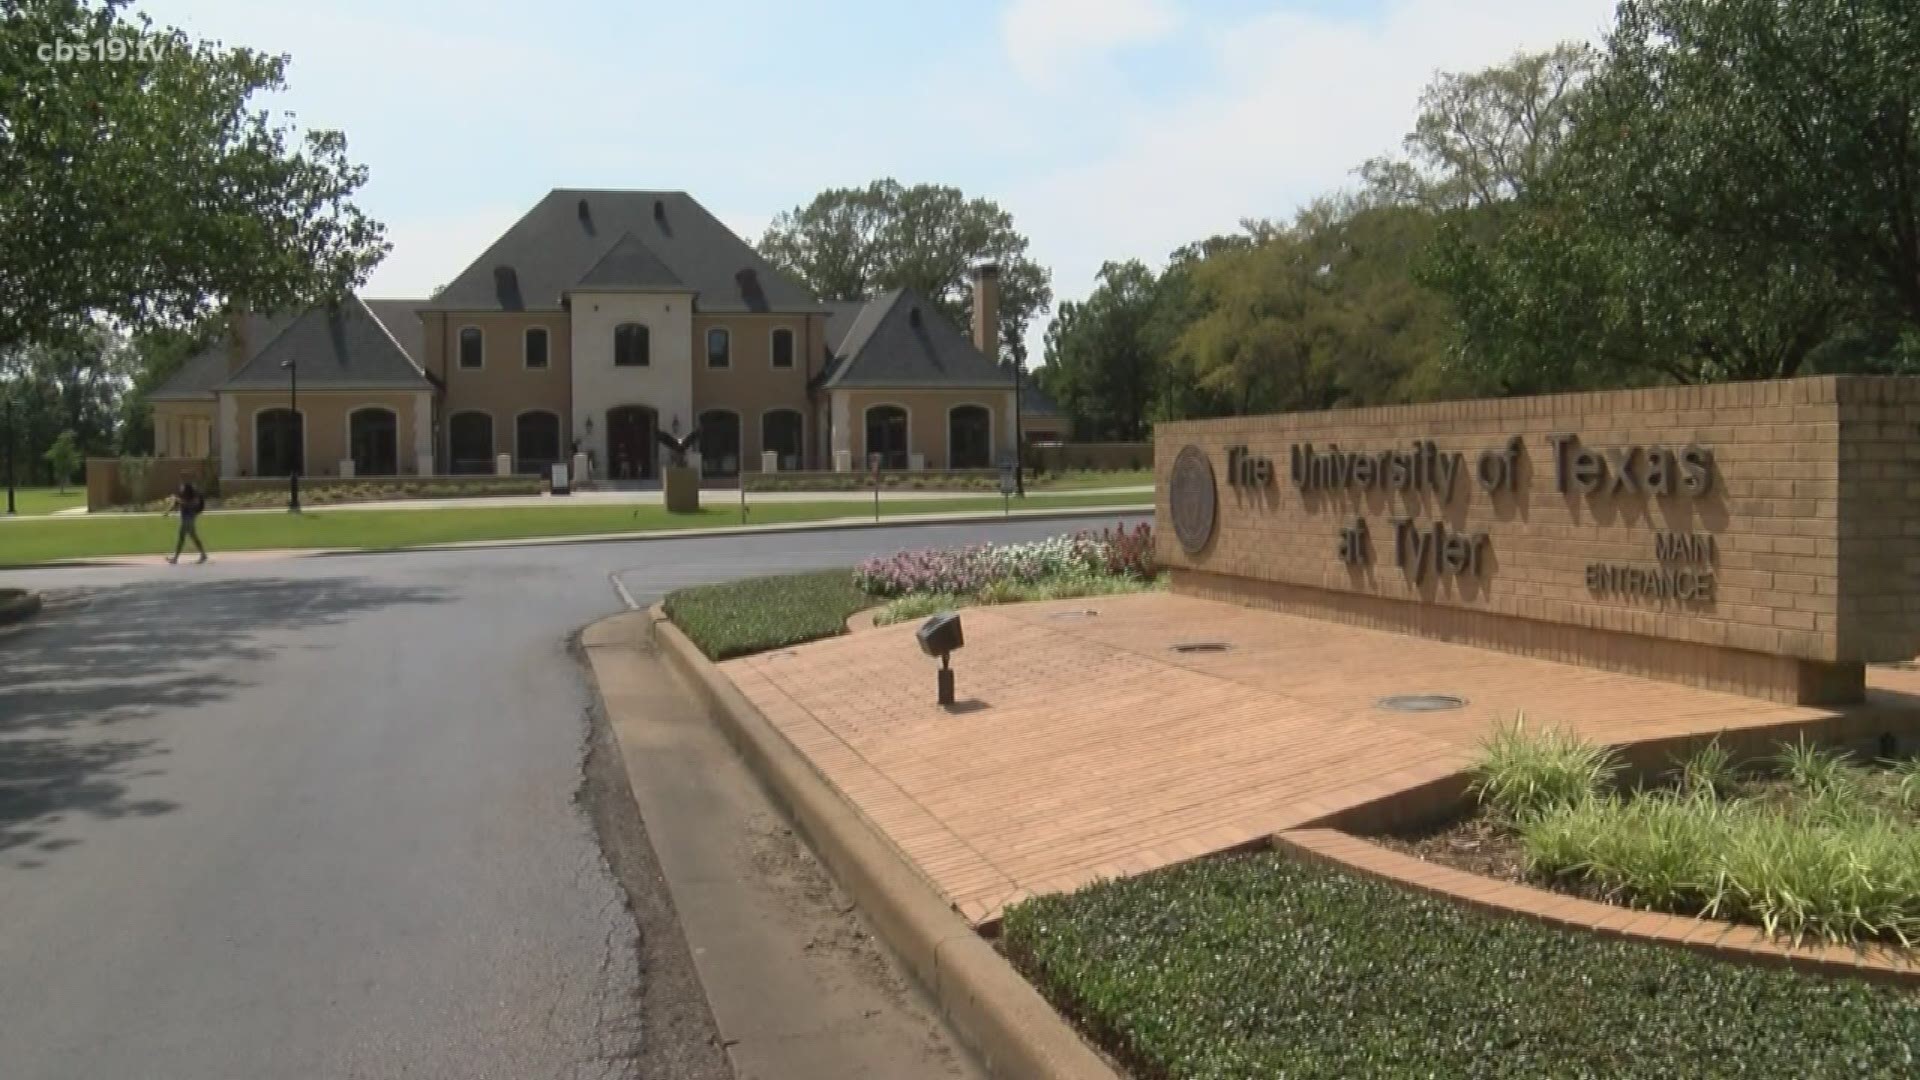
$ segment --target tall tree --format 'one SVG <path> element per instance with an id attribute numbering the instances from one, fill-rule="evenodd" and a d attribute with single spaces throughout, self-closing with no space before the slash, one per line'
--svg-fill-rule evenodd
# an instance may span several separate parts
<path id="1" fill-rule="evenodd" d="M 1234 413 L 1299 410 L 1398 402 L 1446 395 L 1455 388 L 1445 365 L 1448 319 L 1442 298 L 1413 280 L 1408 267 L 1434 231 L 1432 215 L 1409 207 L 1356 208 L 1352 202 L 1335 199 L 1313 204 L 1290 225 L 1248 223 L 1248 244 L 1224 245 L 1187 268 L 1189 321 L 1173 343 L 1172 363 L 1178 372 Z"/>
<path id="2" fill-rule="evenodd" d="M 1519 54 L 1505 64 L 1477 72 L 1440 74 L 1422 93 L 1415 128 L 1403 140 L 1404 157 L 1371 159 L 1358 170 L 1371 198 L 1391 204 L 1410 204 L 1436 211 L 1492 206 L 1517 198 L 1539 181 L 1572 128 L 1572 117 L 1582 89 L 1594 70 L 1596 56 L 1585 44 L 1566 43 L 1545 52 Z"/>
<path id="3" fill-rule="evenodd" d="M 121 335 L 95 324 L 62 336 L 56 344 L 28 346 L 0 354 L 0 398 L 13 401 L 18 448 L 46 447 L 64 431 L 72 431 L 82 455 L 103 456 L 118 453 L 116 431 L 122 396 L 135 374 L 136 359 Z M 21 461 L 30 475 L 52 479 L 35 454 Z"/>
<path id="4" fill-rule="evenodd" d="M 261 309 L 299 305 L 356 287 L 388 249 L 381 226 L 356 209 L 350 199 L 366 180 L 366 169 L 349 162 L 341 133 L 315 129 L 297 137 L 285 120 L 253 105 L 254 96 L 283 89 L 287 58 L 192 39 L 128 12 L 125 0 L 0 0 L 0 352 L 52 342 L 103 317 L 128 327 L 192 322 L 234 299 Z M 78 42 L 110 50 L 117 63 L 64 58 L 50 50 Z"/>
<path id="5" fill-rule="evenodd" d="M 1512 202 L 1502 229 L 1491 233 L 1467 210 L 1450 220 L 1428 272 L 1453 299 L 1461 315 L 1465 358 L 1509 390 L 1778 377 L 1850 363 L 1882 370 L 1908 353 L 1865 356 L 1864 348 L 1899 350 L 1900 331 L 1920 329 L 1920 90 L 1920 75 L 1906 58 L 1920 47 L 1920 9 L 1892 0 L 1853 3 L 1773 0 L 1631 0 L 1621 5 L 1602 68 L 1582 92 L 1574 129 L 1541 182 Z"/>
<path id="6" fill-rule="evenodd" d="M 1008 355 L 1025 362 L 1025 330 L 1032 320 L 1047 310 L 1052 298 L 1048 272 L 1027 256 L 1028 240 L 1015 229 L 1012 216 L 986 198 L 969 198 L 957 188 L 924 184 L 907 187 L 890 178 L 863 187 L 822 191 L 808 204 L 776 216 L 758 245 L 763 256 L 794 275 L 825 300 L 859 300 L 888 289 L 907 287 L 921 291 L 963 326 L 970 320 L 972 295 L 969 271 L 980 262 L 995 262 L 1000 267 L 999 338 Z"/>
<path id="7" fill-rule="evenodd" d="M 1086 300 L 1062 302 L 1045 335 L 1046 363 L 1034 373 L 1036 381 L 1072 419 L 1077 437 L 1088 440 L 1138 441 L 1147 437 L 1152 401 L 1159 381 L 1158 358 L 1147 332 L 1159 300 L 1157 278 L 1141 261 L 1132 261 L 1103 264 L 1096 285 Z"/>

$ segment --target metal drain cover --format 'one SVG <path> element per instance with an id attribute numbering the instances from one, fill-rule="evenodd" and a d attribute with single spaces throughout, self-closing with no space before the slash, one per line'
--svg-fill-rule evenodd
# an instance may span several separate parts
<path id="1" fill-rule="evenodd" d="M 1465 699 L 1456 696 L 1439 694 L 1410 694 L 1389 696 L 1381 699 L 1376 703 L 1379 708 L 1394 711 L 1417 712 L 1444 711 L 1463 707 L 1466 703 Z"/>
<path id="2" fill-rule="evenodd" d="M 1223 652 L 1232 649 L 1231 644 L 1223 641 L 1197 641 L 1193 642 L 1176 643 L 1170 647 L 1171 651 L 1184 654 Z"/>

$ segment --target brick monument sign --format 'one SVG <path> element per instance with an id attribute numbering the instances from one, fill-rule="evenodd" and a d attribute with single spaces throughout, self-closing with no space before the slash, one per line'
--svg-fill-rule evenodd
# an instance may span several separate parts
<path id="1" fill-rule="evenodd" d="M 1799 704 L 1838 704 L 1862 698 L 1865 663 L 1914 659 L 1920 647 L 1920 378 L 1826 377 L 1785 381 L 1651 389 L 1164 423 L 1156 427 L 1158 554 L 1178 592 L 1383 628 Z"/>

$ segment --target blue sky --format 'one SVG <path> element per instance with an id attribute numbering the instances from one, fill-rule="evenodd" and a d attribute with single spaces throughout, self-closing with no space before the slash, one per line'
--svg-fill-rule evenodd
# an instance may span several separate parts
<path id="1" fill-rule="evenodd" d="M 196 35 L 291 55 L 290 90 L 274 103 L 307 125 L 340 128 L 372 175 L 360 203 L 387 224 L 395 249 L 367 286 L 370 296 L 423 295 L 455 275 L 550 187 L 684 188 L 752 241 L 771 217 L 824 189 L 884 178 L 953 184 L 1009 209 L 1064 300 L 1084 296 L 1102 260 L 1137 257 L 1157 266 L 1173 248 L 1251 217 L 1284 217 L 1315 196 L 1347 184 L 1360 161 L 1395 148 L 1433 71 L 1476 68 L 1565 39 L 1596 39 L 1610 21 L 1612 0 L 1018 0 L 948 4 L 871 0 L 715 0 L 711 2 L 356 0 L 145 0 L 140 11 Z M 1030 355 L 1039 362 L 1041 324 L 1033 327 Z"/>

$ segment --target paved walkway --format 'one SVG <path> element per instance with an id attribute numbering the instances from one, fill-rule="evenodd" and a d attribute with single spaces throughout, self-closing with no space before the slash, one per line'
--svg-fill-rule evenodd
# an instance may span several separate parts
<path id="1" fill-rule="evenodd" d="M 303 512 L 418 510 L 447 510 L 488 508 L 661 505 L 664 493 L 656 490 L 579 491 L 569 495 L 480 496 L 303 505 Z M 850 491 L 747 491 L 747 504 L 838 502 L 871 504 L 875 495 L 870 489 Z M 882 490 L 881 502 L 890 503 L 996 497 L 997 490 L 907 490 Z M 1031 489 L 1028 494 L 1035 498 L 1074 496 L 1137 496 L 1155 491 L 1151 484 L 1077 489 Z M 713 508 L 737 507 L 741 500 L 738 488 L 702 489 L 702 506 Z M 287 513 L 285 505 L 217 511 L 222 514 Z M 38 517 L 89 517 L 85 508 L 73 508 Z M 113 512 L 98 517 L 158 516 L 158 512 Z M 8 517 L 0 513 L 0 522 L 11 520 L 36 520 L 35 516 Z"/>
<path id="2" fill-rule="evenodd" d="M 909 623 L 724 663 L 739 688 L 977 925 L 1025 895 L 1070 890 L 1100 878 L 1138 873 L 1243 844 L 1457 772 L 1469 764 L 1490 722 L 1522 712 L 1534 723 L 1564 724 L 1607 744 L 1818 719 L 1828 713 L 1445 643 L 1164 594 L 966 610 L 964 648 L 953 656 L 960 706 L 951 714 L 934 705 L 935 664 L 918 652 Z M 1391 713 L 1375 707 L 1379 697 L 1404 693 L 1443 693 L 1467 698 L 1467 707 L 1451 712 Z M 1876 669 L 1875 679 L 1920 693 L 1920 675 Z M 1171 646 L 1202 641 L 1230 643 L 1228 651 L 1179 653 Z"/>

